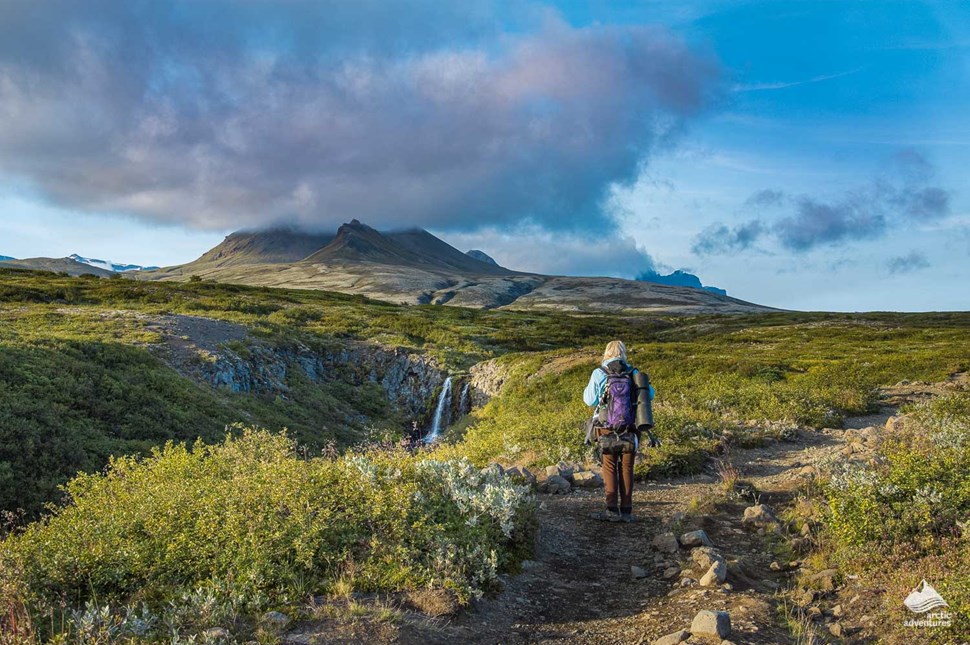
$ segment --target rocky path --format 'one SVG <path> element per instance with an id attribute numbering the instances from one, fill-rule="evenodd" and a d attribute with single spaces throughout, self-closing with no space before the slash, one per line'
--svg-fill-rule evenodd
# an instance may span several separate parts
<path id="1" fill-rule="evenodd" d="M 791 439 L 726 454 L 701 476 L 637 484 L 634 509 L 639 521 L 631 525 L 592 521 L 588 514 L 602 508 L 602 489 L 574 489 L 566 495 L 540 495 L 540 531 L 534 560 L 525 562 L 522 573 L 506 580 L 503 592 L 453 617 L 434 620 L 411 616 L 393 628 L 365 629 L 351 638 L 374 642 L 503 644 L 508 643 L 655 643 L 776 644 L 796 642 L 785 623 L 787 587 L 797 566 L 776 562 L 778 537 L 758 522 L 744 522 L 745 510 L 760 503 L 779 509 L 791 503 L 799 488 L 828 460 L 863 458 L 868 445 L 901 403 L 939 394 L 939 384 L 903 384 L 883 391 L 883 405 L 877 414 L 847 419 L 844 429 L 797 432 Z M 703 586 L 701 580 L 711 561 L 702 552 L 677 543 L 676 537 L 702 529 L 726 565 L 726 580 Z M 703 610 L 729 612 L 731 628 L 726 636 L 690 634 L 694 617 Z M 334 642 L 344 640 L 335 633 L 319 632 L 292 642 Z"/>

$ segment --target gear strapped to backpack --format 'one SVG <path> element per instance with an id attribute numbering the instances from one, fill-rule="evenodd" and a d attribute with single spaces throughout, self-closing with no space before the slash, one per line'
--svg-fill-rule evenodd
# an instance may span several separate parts
<path id="1" fill-rule="evenodd" d="M 603 393 L 600 399 L 598 411 L 598 442 L 601 452 L 606 454 L 636 453 L 637 443 L 635 431 L 635 388 L 632 376 L 633 370 L 622 361 L 616 360 L 603 367 L 607 377 Z"/>

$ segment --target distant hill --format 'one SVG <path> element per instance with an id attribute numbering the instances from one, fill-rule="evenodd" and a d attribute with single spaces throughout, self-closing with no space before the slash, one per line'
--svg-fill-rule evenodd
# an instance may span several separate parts
<path id="1" fill-rule="evenodd" d="M 498 263 L 491 257 L 483 251 L 475 249 L 466 252 L 467 255 L 480 261 L 492 264 L 498 265 Z"/>
<path id="2" fill-rule="evenodd" d="M 536 309 L 585 312 L 726 313 L 755 312 L 769 309 L 717 293 L 694 286 L 668 285 L 623 279 L 550 276 L 521 272 L 502 267 L 481 251 L 464 253 L 422 229 L 381 232 L 355 219 L 342 225 L 334 234 L 306 234 L 291 230 L 233 233 L 220 244 L 188 264 L 132 274 L 139 279 L 186 280 L 194 276 L 213 281 L 261 286 L 327 290 L 358 294 L 395 303 L 452 305 L 481 308 Z"/>
<path id="3" fill-rule="evenodd" d="M 682 286 L 706 290 L 721 295 L 727 295 L 727 291 L 718 287 L 708 286 L 704 286 L 696 275 L 681 270 L 677 270 L 667 275 L 663 275 L 653 270 L 642 272 L 635 280 L 646 282 L 676 286 Z"/>
<path id="4" fill-rule="evenodd" d="M 118 263 L 103 260 L 84 257 L 77 254 L 72 254 L 67 258 L 77 262 L 98 268 L 113 272 L 124 273 L 132 271 L 155 270 L 161 268 L 156 266 L 144 266 L 132 264 Z"/>
<path id="5" fill-rule="evenodd" d="M 0 255 L 0 261 L 1 261 L 13 260 L 16 259 L 10 256 L 6 256 Z"/>
<path id="6" fill-rule="evenodd" d="M 111 277 L 115 272 L 82 263 L 70 258 L 51 258 L 39 257 L 17 260 L 8 260 L 0 261 L 0 267 L 16 268 L 63 273 L 74 276 L 85 275 L 93 275 L 101 277 Z"/>

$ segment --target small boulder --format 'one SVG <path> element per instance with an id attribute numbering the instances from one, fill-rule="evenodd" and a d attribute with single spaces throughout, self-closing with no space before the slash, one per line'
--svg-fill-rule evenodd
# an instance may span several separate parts
<path id="1" fill-rule="evenodd" d="M 574 464 L 570 464 L 565 462 L 561 462 L 556 466 L 559 470 L 559 475 L 571 482 L 573 478 L 574 473 L 580 469 Z"/>
<path id="2" fill-rule="evenodd" d="M 830 634 L 836 638 L 842 638 L 844 634 L 844 630 L 842 624 L 835 622 L 828 625 L 828 629 Z"/>
<path id="3" fill-rule="evenodd" d="M 718 562 L 724 562 L 724 558 L 715 550 L 711 547 L 698 547 L 691 550 L 691 557 L 694 564 L 697 569 L 703 571 L 707 571 L 713 565 Z"/>
<path id="4" fill-rule="evenodd" d="M 633 578 L 639 579 L 646 578 L 648 574 L 644 568 L 634 565 L 630 567 L 631 571 L 631 574 Z"/>
<path id="5" fill-rule="evenodd" d="M 546 477 L 552 477 L 557 476 L 562 477 L 563 473 L 558 465 L 550 465 L 545 468 L 545 473 Z"/>
<path id="6" fill-rule="evenodd" d="M 688 640 L 692 634 L 686 630 L 679 630 L 679 631 L 671 633 L 653 641 L 651 645 L 677 645 Z"/>
<path id="7" fill-rule="evenodd" d="M 679 539 L 680 544 L 686 547 L 697 546 L 714 546 L 704 530 L 695 530 L 683 534 Z"/>
<path id="8" fill-rule="evenodd" d="M 569 493 L 571 489 L 571 485 L 564 477 L 557 475 L 552 475 L 540 484 L 540 492 L 544 492 L 550 494 L 564 494 Z"/>
<path id="9" fill-rule="evenodd" d="M 523 466 L 520 469 L 521 476 L 530 484 L 535 485 L 537 481 L 536 476 L 530 470 Z"/>
<path id="10" fill-rule="evenodd" d="M 768 524 L 777 523 L 777 519 L 770 508 L 764 504 L 758 504 L 745 509 L 743 514 L 742 523 L 751 524 L 758 526 L 763 526 Z"/>
<path id="11" fill-rule="evenodd" d="M 656 535 L 651 543 L 654 548 L 662 553 L 674 553 L 678 551 L 679 545 L 676 536 L 671 532 L 666 532 Z"/>
<path id="12" fill-rule="evenodd" d="M 603 486 L 603 479 L 599 474 L 589 471 L 583 471 L 574 473 L 572 483 L 575 487 L 594 488 Z"/>
<path id="13" fill-rule="evenodd" d="M 675 578 L 680 574 L 681 570 L 678 566 L 672 566 L 665 569 L 662 576 L 665 580 L 669 580 Z"/>
<path id="14" fill-rule="evenodd" d="M 725 611 L 717 611 L 701 610 L 693 619 L 690 630 L 691 635 L 702 636 L 715 636 L 722 639 L 728 637 L 731 632 L 730 614 Z"/>
<path id="15" fill-rule="evenodd" d="M 724 582 L 727 574 L 727 568 L 725 562 L 722 560 L 712 564 L 705 574 L 700 579 L 699 584 L 706 587 L 713 586 Z"/>

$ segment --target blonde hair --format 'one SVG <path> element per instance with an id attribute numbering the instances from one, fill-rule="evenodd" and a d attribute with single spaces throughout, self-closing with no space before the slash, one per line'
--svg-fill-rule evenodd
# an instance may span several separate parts
<path id="1" fill-rule="evenodd" d="M 626 362 L 627 362 L 627 352 L 625 344 L 619 340 L 612 340 L 606 346 L 603 356 L 603 363 L 606 363 L 615 359 L 619 358 Z"/>

